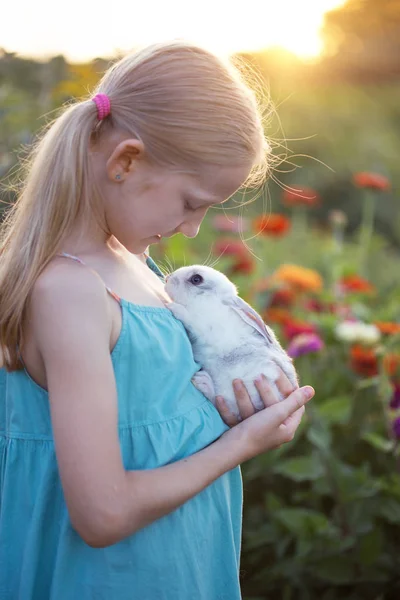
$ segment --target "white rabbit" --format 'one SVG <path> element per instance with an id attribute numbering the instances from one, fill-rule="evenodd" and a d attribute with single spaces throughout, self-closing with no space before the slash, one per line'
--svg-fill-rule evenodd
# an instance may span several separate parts
<path id="1" fill-rule="evenodd" d="M 167 276 L 165 288 L 172 301 L 167 306 L 176 318 L 182 322 L 187 332 L 192 345 L 195 360 L 201 365 L 202 369 L 196 373 L 192 380 L 195 386 L 215 405 L 215 396 L 219 394 L 223 397 L 232 413 L 240 417 L 231 381 L 238 378 L 244 382 L 254 407 L 258 410 L 263 409 L 264 405 L 253 382 L 260 374 L 264 374 L 279 398 L 282 399 L 275 383 L 278 377 L 278 366 L 282 369 L 295 388 L 298 384 L 296 372 L 291 359 L 282 348 L 273 332 L 263 321 L 256 311 L 237 295 L 237 288 L 224 274 L 207 266 L 196 265 L 179 269 Z"/>

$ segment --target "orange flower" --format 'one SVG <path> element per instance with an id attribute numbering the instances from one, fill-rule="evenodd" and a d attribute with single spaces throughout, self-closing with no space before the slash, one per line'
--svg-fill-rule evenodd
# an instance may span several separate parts
<path id="1" fill-rule="evenodd" d="M 358 374 L 364 376 L 371 377 L 378 374 L 378 362 L 375 350 L 366 348 L 362 346 L 358 345 L 353 345 L 350 351 L 350 360 L 352 369 Z"/>
<path id="2" fill-rule="evenodd" d="M 255 262 L 253 257 L 241 241 L 234 239 L 220 239 L 215 245 L 213 252 L 217 255 L 226 256 L 230 256 L 234 259 L 230 269 L 230 273 L 233 274 L 239 273 L 248 274 L 252 273 L 255 267 Z"/>
<path id="3" fill-rule="evenodd" d="M 388 322 L 375 322 L 374 325 L 379 329 L 382 334 L 391 335 L 399 334 L 400 332 L 400 323 Z"/>
<path id="4" fill-rule="evenodd" d="M 387 374 L 392 377 L 398 374 L 398 373 L 400 366 L 400 354 L 392 353 L 388 353 L 384 358 L 384 367 Z"/>
<path id="5" fill-rule="evenodd" d="M 288 218 L 281 214 L 272 214 L 266 215 L 268 214 L 262 215 L 254 219 L 253 223 L 253 227 L 256 233 L 259 233 L 265 235 L 269 235 L 278 237 L 284 235 L 290 228 L 291 224 Z"/>
<path id="6" fill-rule="evenodd" d="M 283 204 L 287 206 L 298 206 L 296 205 L 313 206 L 319 204 L 320 200 L 320 196 L 316 191 L 311 188 L 307 187 L 294 186 L 284 190 L 283 194 L 282 199 Z"/>
<path id="7" fill-rule="evenodd" d="M 323 286 L 323 280 L 317 271 L 292 264 L 282 264 L 275 272 L 272 277 L 273 280 L 285 283 L 297 291 L 320 291 Z"/>
<path id="8" fill-rule="evenodd" d="M 353 179 L 354 184 L 358 187 L 363 188 L 385 191 L 390 189 L 390 184 L 389 180 L 385 177 L 379 174 L 368 172 L 361 172 L 354 174 Z"/>
<path id="9" fill-rule="evenodd" d="M 345 276 L 340 280 L 339 285 L 344 292 L 374 293 L 375 292 L 375 288 L 370 282 L 363 278 L 355 274 Z"/>
<path id="10" fill-rule="evenodd" d="M 263 320 L 267 323 L 276 323 L 282 325 L 284 325 L 287 321 L 291 319 L 290 313 L 287 309 L 283 308 L 277 308 L 273 307 L 265 310 L 262 315 Z"/>

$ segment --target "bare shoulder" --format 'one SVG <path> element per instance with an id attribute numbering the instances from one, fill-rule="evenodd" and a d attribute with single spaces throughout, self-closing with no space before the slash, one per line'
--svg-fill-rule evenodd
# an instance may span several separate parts
<path id="1" fill-rule="evenodd" d="M 38 305 L 42 302 L 48 302 L 53 305 L 59 302 L 62 307 L 68 304 L 70 300 L 85 300 L 106 305 L 107 292 L 103 283 L 100 278 L 92 270 L 85 266 L 72 261 L 62 260 L 56 259 L 49 264 L 40 275 L 35 283 L 31 296 L 31 301 L 33 305 Z"/>
<path id="2" fill-rule="evenodd" d="M 89 332 L 95 329 L 97 342 L 102 331 L 105 339 L 109 343 L 112 320 L 110 313 L 110 305 L 105 287 L 100 278 L 87 267 L 70 261 L 62 260 L 55 260 L 45 268 L 35 283 L 30 299 L 28 310 L 28 317 L 35 337 L 38 341 L 39 346 L 56 338 L 60 345 L 73 335 L 86 337 Z"/>

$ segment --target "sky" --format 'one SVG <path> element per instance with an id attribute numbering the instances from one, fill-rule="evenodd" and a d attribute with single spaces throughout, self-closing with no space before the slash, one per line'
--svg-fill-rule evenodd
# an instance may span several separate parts
<path id="1" fill-rule="evenodd" d="M 318 33 L 325 12 L 341 4 L 345 0 L 235 0 L 177 0 L 119 0 L 115 2 L 104 0 L 71 0 L 67 3 L 44 0 L 16 0 L 3 3 L 1 10 L 0 33 L 0 48 L 26 56 L 45 58 L 62 53 L 69 61 L 82 62 L 99 56 L 110 57 L 129 51 L 136 46 L 173 38 L 182 38 L 202 44 L 219 53 L 228 54 L 238 51 L 256 50 L 273 46 L 280 46 L 305 58 L 317 56 L 322 48 Z"/>

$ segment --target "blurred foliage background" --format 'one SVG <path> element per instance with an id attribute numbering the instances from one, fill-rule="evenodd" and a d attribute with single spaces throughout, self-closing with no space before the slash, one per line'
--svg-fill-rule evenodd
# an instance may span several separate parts
<path id="1" fill-rule="evenodd" d="M 266 123 L 266 134 L 279 161 L 264 189 L 239 193 L 222 208 L 211 210 L 198 237 L 191 241 L 177 235 L 151 250 L 154 257 L 164 269 L 212 261 L 238 285 L 239 294 L 254 305 L 291 352 L 302 383 L 313 384 L 317 392 L 294 441 L 243 465 L 245 497 L 244 529 L 241 575 L 244 600 L 394 600 L 400 598 L 400 378 L 399 374 L 400 288 L 400 223 L 399 206 L 400 176 L 397 166 L 400 155 L 400 2 L 396 0 L 349 0 L 342 7 L 326 14 L 324 29 L 325 49 L 318 61 L 305 62 L 278 48 L 239 57 L 257 73 L 259 89 L 270 98 L 275 108 Z M 70 64 L 60 55 L 42 63 L 2 50 L 0 54 L 0 175 L 3 183 L 18 175 L 16 168 L 40 129 L 63 103 L 89 93 L 111 61 L 100 57 L 86 64 Z M 3 189 L 2 199 L 13 202 L 13 193 Z"/>

